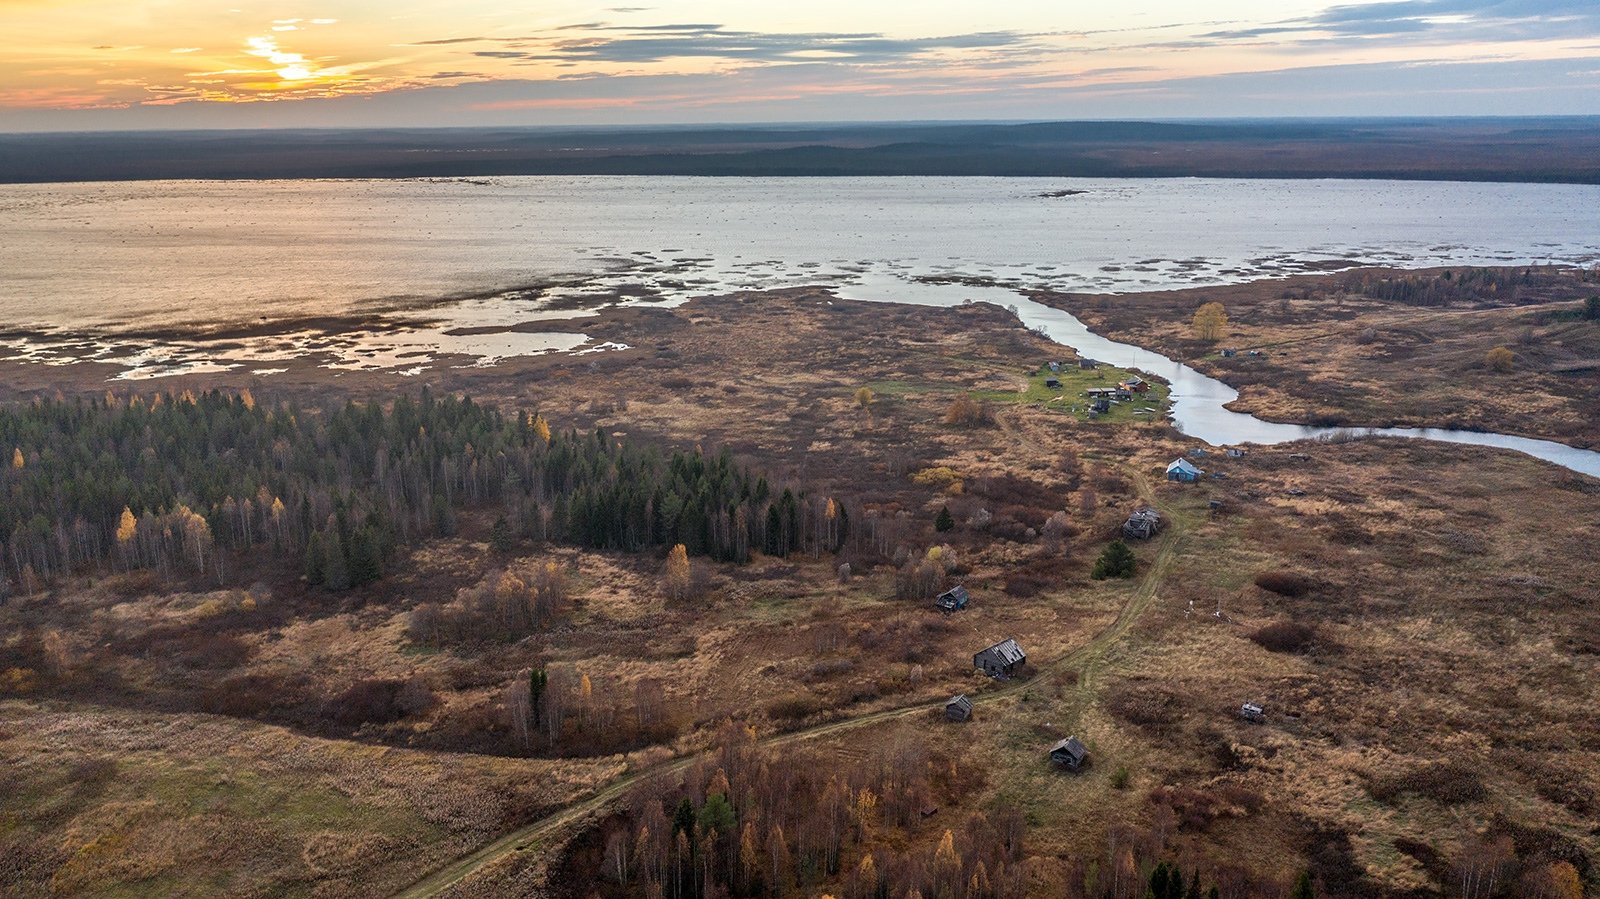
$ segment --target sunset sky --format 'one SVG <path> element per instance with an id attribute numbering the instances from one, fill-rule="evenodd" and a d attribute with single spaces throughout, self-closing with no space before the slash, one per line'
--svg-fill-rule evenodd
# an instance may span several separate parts
<path id="1" fill-rule="evenodd" d="M 718 122 L 1327 115 L 1600 114 L 1600 3 L 1595 0 L 1410 0 L 1333 4 L 1311 0 L 1127 0 L 1119 3 L 826 0 L 782 4 L 727 0 L 684 0 L 637 7 L 605 7 L 573 2 L 294 0 L 233 6 L 188 0 L 0 0 L 0 131 L 106 128 L 621 124 Z"/>

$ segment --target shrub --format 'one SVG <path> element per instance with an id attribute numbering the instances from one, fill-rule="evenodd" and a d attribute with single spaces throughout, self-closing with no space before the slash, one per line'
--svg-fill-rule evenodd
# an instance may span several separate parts
<path id="1" fill-rule="evenodd" d="M 1486 354 L 1485 362 L 1493 370 L 1500 373 L 1508 373 L 1513 371 L 1515 363 L 1515 354 L 1508 348 L 1501 346 L 1491 350 Z"/>
<path id="2" fill-rule="evenodd" d="M 1131 578 L 1135 568 L 1135 558 L 1130 548 L 1122 540 L 1115 540 L 1107 547 L 1096 561 L 1090 576 L 1096 580 L 1111 578 Z"/>
<path id="3" fill-rule="evenodd" d="M 1123 790 L 1128 787 L 1130 780 L 1130 773 L 1126 767 L 1120 767 L 1112 775 L 1111 780 L 1111 784 L 1114 789 Z"/>
<path id="4" fill-rule="evenodd" d="M 921 485 L 948 489 L 953 493 L 961 493 L 961 476 L 949 467 L 939 466 L 922 469 L 911 476 L 912 482 Z"/>
<path id="5" fill-rule="evenodd" d="M 333 722 L 354 727 L 369 723 L 388 723 L 399 719 L 404 713 L 398 697 L 406 682 L 394 679 L 365 679 L 357 682 L 324 704 L 324 716 Z"/>
<path id="6" fill-rule="evenodd" d="M 1487 796 L 1487 790 L 1476 771 L 1467 765 L 1455 763 L 1441 763 L 1423 766 L 1404 773 L 1377 777 L 1369 784 L 1368 791 L 1378 801 L 1392 803 L 1407 794 L 1430 799 L 1446 805 L 1453 805 L 1481 800 Z"/>
<path id="7" fill-rule="evenodd" d="M 946 412 L 945 420 L 947 424 L 963 427 L 971 427 L 994 424 L 993 412 L 970 395 L 964 394 L 952 401 Z"/>
<path id="8" fill-rule="evenodd" d="M 809 693 L 795 693 L 771 701 L 766 708 L 767 715 L 774 720 L 795 721 L 808 717 L 821 709 L 821 703 L 817 697 Z"/>
<path id="9" fill-rule="evenodd" d="M 1306 576 L 1293 572 L 1279 570 L 1263 572 L 1257 575 L 1254 582 L 1260 588 L 1276 594 L 1292 598 L 1306 595 L 1316 587 L 1316 583 Z"/>
<path id="10" fill-rule="evenodd" d="M 1301 653 L 1310 648 L 1315 638 L 1315 629 L 1309 625 L 1300 622 L 1287 621 L 1272 623 L 1264 626 L 1253 633 L 1250 639 L 1269 651 L 1281 653 Z"/>

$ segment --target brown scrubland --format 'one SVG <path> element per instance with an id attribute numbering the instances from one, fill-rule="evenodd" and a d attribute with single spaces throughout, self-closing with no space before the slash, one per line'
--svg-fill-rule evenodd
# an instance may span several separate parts
<path id="1" fill-rule="evenodd" d="M 453 536 L 423 535 L 396 547 L 381 578 L 340 591 L 310 584 L 288 552 L 236 551 L 223 572 L 87 566 L 0 601 L 0 878 L 6 895 L 631 896 L 1138 897 L 1176 868 L 1185 895 L 1285 897 L 1306 874 L 1317 896 L 1573 897 L 1596 887 L 1600 808 L 1600 608 L 1600 482 L 1512 453 L 1403 440 L 1338 440 L 1198 456 L 1208 476 L 1193 486 L 1162 481 L 1166 462 L 1199 446 L 1159 420 L 1083 419 L 1037 397 L 1040 366 L 1071 356 L 987 305 L 931 309 L 847 302 L 815 290 L 708 297 L 672 310 L 617 310 L 583 328 L 633 348 L 584 359 L 538 358 L 431 373 L 430 387 L 507 409 L 534 408 L 556 428 L 735 458 L 766 478 L 848 508 L 848 534 L 744 561 L 589 548 L 498 530 L 499 506 L 462 500 Z M 1592 375 L 1548 370 L 1600 345 L 1600 324 L 1563 316 L 1590 282 L 1540 270 L 1516 298 L 1466 299 L 1438 286 L 1440 307 L 1368 297 L 1353 274 L 1195 292 L 1228 308 L 1227 345 L 1277 347 L 1259 361 L 1200 358 L 1258 413 L 1378 423 L 1465 424 L 1571 439 L 1597 436 Z M 1057 299 L 1112 335 L 1197 359 L 1189 296 Z M 1093 579 L 1090 571 L 1129 513 L 1148 504 L 1162 512 L 1162 531 L 1134 546 L 1133 577 Z M 1510 388 L 1485 365 L 1481 318 L 1531 327 Z M 311 394 L 318 372 L 297 368 L 276 382 L 185 379 L 182 388 L 251 389 L 258 403 Z M 1017 679 L 993 681 L 972 669 L 972 654 L 1009 636 L 1029 655 Z M 385 400 L 420 385 L 394 374 L 362 373 L 340 381 L 341 398 Z M 1090 762 L 1077 774 L 1051 767 L 1045 753 L 1067 735 L 1087 744 Z M 973 594 L 967 610 L 943 615 L 932 594 L 959 582 Z M 971 721 L 947 722 L 942 702 L 959 692 L 975 700 Z M 1263 705 L 1264 723 L 1241 720 L 1243 702 Z"/>

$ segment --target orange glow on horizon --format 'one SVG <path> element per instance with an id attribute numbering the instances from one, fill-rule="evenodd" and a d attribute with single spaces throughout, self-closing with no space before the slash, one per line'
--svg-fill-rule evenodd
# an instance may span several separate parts
<path id="1" fill-rule="evenodd" d="M 533 13 L 480 0 L 460 0 L 447 11 L 405 0 L 380 6 L 367 0 L 319 0 L 315 6 L 276 6 L 270 14 L 202 6 L 190 0 L 69 0 L 13 3 L 0 5 L 0 111 L 281 102 L 502 83 L 506 91 L 475 91 L 456 108 L 481 111 L 619 109 L 789 103 L 827 97 L 1024 97 L 1091 88 L 1141 90 L 1192 79 L 1326 67 L 1508 61 L 1592 60 L 1600 71 L 1600 14 L 1593 34 L 1547 28 L 1546 36 L 1517 36 L 1513 29 L 1475 28 L 1469 15 L 1418 17 L 1427 29 L 1460 29 L 1417 38 L 1338 32 L 1337 18 L 1321 19 L 1333 0 L 1284 0 L 1267 11 L 1245 0 L 1216 0 L 1200 18 L 1186 0 L 1135 0 L 1126 10 L 1070 9 L 1046 0 L 1018 0 L 997 10 L 942 3 L 912 15 L 898 8 L 852 0 L 815 0 L 805 10 L 783 12 L 721 0 L 682 0 L 670 13 L 648 8 L 600 8 L 554 0 Z M 1361 0 L 1339 0 L 1340 10 L 1360 9 Z"/>

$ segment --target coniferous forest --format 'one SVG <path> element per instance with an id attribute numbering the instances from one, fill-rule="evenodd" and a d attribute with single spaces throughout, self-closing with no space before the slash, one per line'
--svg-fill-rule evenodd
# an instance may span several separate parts
<path id="1" fill-rule="evenodd" d="M 508 414 L 466 398 L 434 397 L 425 387 L 418 397 L 401 396 L 389 405 L 350 402 L 314 409 L 294 403 L 258 404 L 248 392 L 45 400 L 0 409 L 0 445 L 11 449 L 11 460 L 0 475 L 6 501 L 0 504 L 0 592 L 35 589 L 65 573 L 145 568 L 225 576 L 230 552 L 269 550 L 301 557 L 309 581 L 339 590 L 376 579 L 397 548 L 421 538 L 454 534 L 458 509 L 487 507 L 501 512 L 500 536 L 566 542 L 597 549 L 636 551 L 683 543 L 689 554 L 743 562 L 755 547 L 771 554 L 836 549 L 849 529 L 843 504 L 774 487 L 728 453 L 674 452 L 597 433 L 557 432 L 535 411 Z"/>

